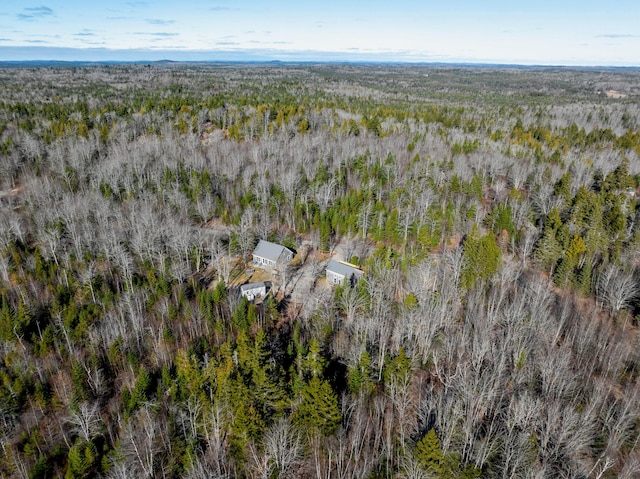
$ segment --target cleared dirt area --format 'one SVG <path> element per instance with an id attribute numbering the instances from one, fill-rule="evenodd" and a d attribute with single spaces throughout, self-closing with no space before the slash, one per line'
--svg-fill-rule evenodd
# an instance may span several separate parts
<path id="1" fill-rule="evenodd" d="M 229 286 L 239 286 L 248 283 L 271 281 L 273 277 L 272 272 L 257 268 L 248 268 L 237 268 L 234 270 L 235 274 L 232 273 Z"/>
<path id="2" fill-rule="evenodd" d="M 254 266 L 251 261 L 246 263 L 237 258 L 228 258 L 225 262 L 230 270 L 227 285 L 231 288 L 236 288 L 246 283 L 265 282 L 270 285 L 269 292 L 278 297 L 288 297 L 291 302 L 306 306 L 310 300 L 318 295 L 330 294 L 333 286 L 326 282 L 325 275 L 326 267 L 331 260 L 346 261 L 355 253 L 362 256 L 366 255 L 368 249 L 365 245 L 353 240 L 346 240 L 335 243 L 329 253 L 323 253 L 317 250 L 312 241 L 306 240 L 301 242 L 297 249 L 297 253 L 287 268 L 280 272 L 269 269 L 262 269 Z M 223 234 L 227 233 L 228 227 L 215 223 L 208 223 L 207 228 L 218 230 Z M 211 289 L 218 283 L 215 279 L 210 285 Z M 208 273 L 214 276 L 214 268 Z"/>
<path id="3" fill-rule="evenodd" d="M 618 91 L 614 90 L 609 90 L 605 92 L 607 97 L 609 98 L 616 99 L 623 99 L 627 97 L 627 95 Z"/>

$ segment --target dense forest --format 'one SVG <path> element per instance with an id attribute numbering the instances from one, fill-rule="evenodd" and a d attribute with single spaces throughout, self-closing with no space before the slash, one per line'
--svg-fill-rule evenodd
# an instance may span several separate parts
<path id="1" fill-rule="evenodd" d="M 634 478 L 640 475 L 640 71 L 624 69 L 505 68 L 403 65 L 166 64 L 0 68 L 0 476 L 27 478 L 540 478 Z M 268 297 L 253 303 L 237 291 L 251 264 L 251 252 L 260 238 L 286 245 L 297 254 L 289 268 L 271 279 Z M 365 272 L 358 284 L 328 285 L 323 268 L 338 253 Z"/>

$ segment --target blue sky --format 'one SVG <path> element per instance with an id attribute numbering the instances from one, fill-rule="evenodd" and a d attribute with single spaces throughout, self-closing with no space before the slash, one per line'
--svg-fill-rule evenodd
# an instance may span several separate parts
<path id="1" fill-rule="evenodd" d="M 367 1 L 353 0 L 309 0 L 260 2 L 253 0 L 181 0 L 131 1 L 45 0 L 33 2 L 21 0 L 0 0 L 0 60 L 56 59 L 61 60 L 221 60 L 238 59 L 423 61 L 539 64 L 640 66 L 640 0 L 595 0 L 539 0 L 528 2 L 492 0 L 422 0 Z"/>

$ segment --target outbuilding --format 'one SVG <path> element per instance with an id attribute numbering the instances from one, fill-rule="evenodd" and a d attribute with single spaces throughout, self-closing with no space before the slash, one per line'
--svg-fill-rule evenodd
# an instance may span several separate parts
<path id="1" fill-rule="evenodd" d="M 326 272 L 326 278 L 328 283 L 335 284 L 342 284 L 346 281 L 348 281 L 350 285 L 354 285 L 365 274 L 355 265 L 340 261 L 333 260 L 327 265 Z"/>
<path id="2" fill-rule="evenodd" d="M 241 285 L 240 289 L 241 295 L 252 301 L 257 298 L 260 298 L 266 295 L 266 284 L 263 282 L 255 282 Z"/>

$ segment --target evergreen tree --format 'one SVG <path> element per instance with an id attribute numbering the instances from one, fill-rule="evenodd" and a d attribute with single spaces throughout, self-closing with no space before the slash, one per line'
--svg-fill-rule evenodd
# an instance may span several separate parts
<path id="1" fill-rule="evenodd" d="M 418 442 L 414 450 L 414 456 L 419 465 L 427 472 L 432 474 L 438 477 L 443 471 L 444 462 L 443 453 L 439 439 L 434 429 L 432 427 Z"/>
<path id="2" fill-rule="evenodd" d="M 576 289 L 585 296 L 589 296 L 591 294 L 592 284 L 592 278 L 593 268 L 592 263 L 588 258 L 585 263 L 578 273 L 576 280 Z"/>
<path id="3" fill-rule="evenodd" d="M 227 293 L 226 286 L 225 282 L 221 280 L 222 281 L 219 281 L 214 290 L 213 295 L 213 299 L 216 304 L 217 304 L 223 301 L 226 297 Z"/>
<path id="4" fill-rule="evenodd" d="M 92 471 L 97 463 L 98 459 L 98 451 L 96 445 L 91 441 L 86 442 L 80 442 L 76 444 L 69 449 L 67 466 L 67 470 L 65 474 L 65 479 L 79 479 L 91 476 Z"/>
<path id="5" fill-rule="evenodd" d="M 271 326 L 276 324 L 279 319 L 278 305 L 275 299 L 272 295 L 268 295 L 266 299 L 263 303 L 263 310 L 266 328 Z"/>
<path id="6" fill-rule="evenodd" d="M 500 202 L 492 211 L 488 216 L 487 219 L 488 224 L 496 235 L 500 235 L 504 229 L 509 234 L 509 238 L 513 238 L 516 232 L 515 224 L 513 221 L 513 215 L 511 206 Z"/>
<path id="7" fill-rule="evenodd" d="M 620 200 L 616 197 L 614 203 L 610 209 L 605 213 L 604 220 L 605 227 L 609 234 L 613 239 L 617 239 L 622 236 L 626 229 L 627 221 L 626 217 L 621 208 Z"/>
<path id="8" fill-rule="evenodd" d="M 28 332 L 31 326 L 32 321 L 32 317 L 31 312 L 29 308 L 22 299 L 18 303 L 18 307 L 16 312 L 15 319 L 14 329 L 16 334 L 22 335 Z"/>
<path id="9" fill-rule="evenodd" d="M 551 227 L 546 227 L 542 238 L 538 243 L 536 249 L 535 256 L 541 267 L 546 270 L 551 274 L 552 274 L 562 254 L 562 248 L 556 237 L 556 231 Z"/>
<path id="10" fill-rule="evenodd" d="M 331 233 L 331 226 L 329 221 L 323 217 L 323 218 L 320 224 L 319 231 L 319 238 L 320 242 L 319 247 L 320 251 L 325 252 L 329 252 Z"/>
<path id="11" fill-rule="evenodd" d="M 238 305 L 234 311 L 232 317 L 232 321 L 233 325 L 242 330 L 246 330 L 249 326 L 248 319 L 248 310 L 249 302 L 247 298 L 243 296 Z"/>
<path id="12" fill-rule="evenodd" d="M 554 273 L 553 279 L 555 283 L 559 286 L 564 286 L 570 277 L 573 269 L 573 262 L 565 255 L 560 261 Z"/>
<path id="13" fill-rule="evenodd" d="M 295 421 L 305 428 L 318 431 L 326 436 L 332 434 L 341 423 L 342 418 L 338 403 L 337 395 L 333 391 L 329 383 L 314 376 L 305 387 L 301 391 L 302 400 L 294 414 Z"/>
<path id="14" fill-rule="evenodd" d="M 398 355 L 392 359 L 386 364 L 383 372 L 383 376 L 385 384 L 389 384 L 392 382 L 399 384 L 404 384 L 409 383 L 411 371 L 410 365 L 411 361 L 406 355 L 403 347 L 400 347 Z"/>
<path id="15" fill-rule="evenodd" d="M 316 338 L 312 338 L 309 342 L 308 352 L 303 363 L 303 371 L 307 377 L 321 377 L 324 371 L 325 362 L 320 345 Z"/>
<path id="16" fill-rule="evenodd" d="M 13 330 L 13 312 L 8 303 L 6 296 L 3 293 L 2 298 L 2 302 L 0 306 L 0 339 L 6 341 L 15 340 L 15 336 Z"/>
<path id="17" fill-rule="evenodd" d="M 563 198 L 568 201 L 571 199 L 571 192 L 572 174 L 567 171 L 563 175 L 554 186 L 554 191 L 555 195 Z"/>
<path id="18" fill-rule="evenodd" d="M 461 276 L 461 283 L 463 287 L 470 288 L 480 279 L 486 280 L 496 273 L 500 267 L 502 259 L 500 250 L 498 246 L 494 235 L 490 233 L 480 238 L 477 226 L 475 223 L 467 236 L 464 243 L 463 260 L 463 266 Z"/>
<path id="19" fill-rule="evenodd" d="M 348 388 L 350 393 L 355 394 L 361 391 L 367 393 L 371 392 L 373 385 L 371 378 L 372 369 L 371 366 L 371 359 L 369 354 L 365 349 L 361 354 L 358 363 L 354 365 L 350 365 L 348 369 Z"/>

